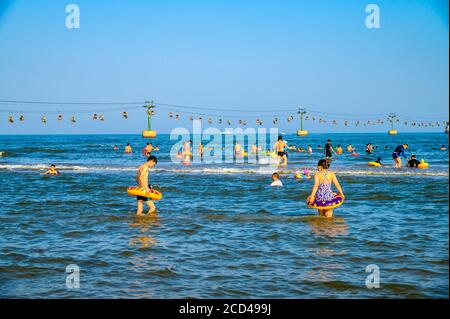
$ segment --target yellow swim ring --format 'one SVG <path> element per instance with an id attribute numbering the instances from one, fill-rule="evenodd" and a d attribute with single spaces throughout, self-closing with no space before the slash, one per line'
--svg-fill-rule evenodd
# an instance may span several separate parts
<path id="1" fill-rule="evenodd" d="M 140 196 L 149 198 L 153 200 L 161 200 L 162 198 L 162 193 L 154 189 L 150 189 L 147 193 L 144 188 L 139 187 L 135 186 L 130 186 L 132 187 L 128 187 L 127 191 L 128 195 L 133 196 Z"/>
<path id="2" fill-rule="evenodd" d="M 333 198 L 331 200 L 325 201 L 321 201 L 316 199 L 313 203 L 306 202 L 307 206 L 314 209 L 321 210 L 325 210 L 334 209 L 338 207 L 343 204 L 344 200 L 340 194 L 335 194 Z"/>
<path id="3" fill-rule="evenodd" d="M 427 164 L 422 158 L 420 165 L 419 163 L 417 167 L 423 169 L 428 168 L 429 166 L 428 162 Z"/>
<path id="4" fill-rule="evenodd" d="M 368 165 L 370 166 L 377 167 L 381 167 L 382 165 L 380 163 L 376 162 L 369 162 Z"/>

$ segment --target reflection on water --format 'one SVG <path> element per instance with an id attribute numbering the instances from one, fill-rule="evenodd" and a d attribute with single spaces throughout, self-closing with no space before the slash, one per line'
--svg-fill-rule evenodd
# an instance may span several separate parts
<path id="1" fill-rule="evenodd" d="M 146 248 L 152 246 L 157 246 L 157 241 L 154 237 L 146 236 L 153 228 L 157 228 L 161 226 L 160 219 L 157 215 L 148 216 L 144 215 L 142 216 L 137 216 L 135 222 L 129 224 L 130 227 L 134 227 L 138 229 L 140 234 L 135 237 L 130 239 L 129 244 L 133 246 L 137 246 L 140 248 Z"/>
<path id="2" fill-rule="evenodd" d="M 319 216 L 312 218 L 308 221 L 308 225 L 310 226 L 312 231 L 317 235 L 323 237 L 329 237 L 344 236 L 348 234 L 348 228 L 343 218 L 327 218 Z"/>

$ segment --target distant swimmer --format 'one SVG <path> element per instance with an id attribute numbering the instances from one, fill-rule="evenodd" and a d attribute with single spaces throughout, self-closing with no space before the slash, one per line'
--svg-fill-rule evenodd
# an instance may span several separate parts
<path id="1" fill-rule="evenodd" d="M 234 155 L 237 159 L 237 157 L 242 157 L 243 153 L 243 151 L 242 147 L 239 142 L 236 142 L 234 146 Z"/>
<path id="2" fill-rule="evenodd" d="M 311 155 L 313 153 L 313 149 L 311 145 L 308 145 L 307 152 L 307 153 Z"/>
<path id="3" fill-rule="evenodd" d="M 401 168 L 402 166 L 401 156 L 403 156 L 408 162 L 408 159 L 405 153 L 405 151 L 408 147 L 408 144 L 402 144 L 404 145 L 399 145 L 397 146 L 392 154 L 393 159 L 395 163 L 395 167 L 397 168 Z"/>
<path id="4" fill-rule="evenodd" d="M 53 164 L 51 164 L 49 169 L 44 173 L 42 174 L 45 175 L 58 175 L 61 173 L 55 168 L 57 167 Z"/>
<path id="5" fill-rule="evenodd" d="M 416 168 L 417 168 L 420 163 L 420 160 L 419 162 L 414 154 L 412 154 L 410 159 L 407 164 L 407 167 Z"/>
<path id="6" fill-rule="evenodd" d="M 324 148 L 325 152 L 325 157 L 328 158 L 332 158 L 332 153 L 336 154 L 336 153 L 333 148 L 331 141 L 331 139 L 328 139 L 327 143 L 326 143 Z"/>
<path id="7" fill-rule="evenodd" d="M 279 187 L 283 186 L 282 181 L 281 183 L 280 177 L 278 173 L 273 173 L 272 176 L 272 184 L 271 182 L 270 186 L 274 186 Z"/>
<path id="8" fill-rule="evenodd" d="M 388 150 L 389 148 L 388 144 L 387 146 L 386 144 L 384 147 L 385 150 Z"/>
<path id="9" fill-rule="evenodd" d="M 306 179 L 310 179 L 311 177 L 311 171 L 305 168 L 303 169 L 303 173 Z"/>
<path id="10" fill-rule="evenodd" d="M 202 143 L 200 141 L 198 148 L 198 153 L 200 157 L 201 161 L 203 161 L 204 147 Z"/>
<path id="11" fill-rule="evenodd" d="M 366 152 L 367 154 L 371 154 L 373 151 L 373 147 L 371 143 L 367 143 L 369 144 L 366 144 Z"/>
<path id="12" fill-rule="evenodd" d="M 343 150 L 341 146 L 342 145 L 338 145 L 336 149 L 336 152 L 338 155 L 343 154 Z"/>
<path id="13" fill-rule="evenodd" d="M 445 145 L 442 145 L 440 149 L 442 151 L 446 151 L 447 149 Z"/>
<path id="14" fill-rule="evenodd" d="M 314 185 L 311 194 L 307 199 L 308 205 L 316 205 L 319 215 L 329 218 L 333 217 L 333 209 L 327 209 L 325 205 L 330 204 L 334 204 L 334 206 L 345 199 L 343 191 L 334 172 L 328 170 L 330 165 L 328 159 L 321 159 L 318 163 L 318 172 L 314 176 Z M 334 193 L 331 188 L 332 184 L 336 185 L 339 195 Z"/>
<path id="15" fill-rule="evenodd" d="M 146 145 L 147 146 L 143 149 L 143 153 L 144 152 L 146 156 L 150 156 L 152 152 L 154 149 L 152 143 L 147 142 Z"/>
<path id="16" fill-rule="evenodd" d="M 188 141 L 187 141 L 183 144 L 182 153 L 183 160 L 182 163 L 186 164 L 190 164 L 190 160 L 192 156 L 191 142 L 193 142 L 190 140 Z"/>
<path id="17" fill-rule="evenodd" d="M 276 153 L 278 157 L 278 165 L 280 165 L 282 158 L 283 160 L 283 164 L 281 165 L 286 166 L 287 164 L 287 157 L 286 150 L 287 146 L 285 142 L 284 140 L 283 142 L 283 138 L 280 134 L 277 141 L 274 145 L 274 150 L 278 153 Z"/>
<path id="18" fill-rule="evenodd" d="M 159 151 L 159 149 L 160 151 L 159 146 L 154 146 L 156 147 L 152 150 L 155 151 Z"/>
<path id="19" fill-rule="evenodd" d="M 288 154 L 289 148 L 287 143 L 289 143 L 285 140 L 283 140 L 283 141 L 285 145 L 284 150 L 286 156 L 286 160 L 288 158 Z"/>
<path id="20" fill-rule="evenodd" d="M 118 151 L 119 149 L 117 145 L 114 145 L 113 148 L 114 151 Z"/>
<path id="21" fill-rule="evenodd" d="M 348 151 L 346 152 L 352 153 L 356 150 L 355 149 L 352 145 L 353 144 L 349 144 L 346 149 Z"/>
<path id="22" fill-rule="evenodd" d="M 130 145 L 130 143 L 126 143 L 128 144 L 126 145 L 124 153 L 132 153 L 132 149 Z"/>
<path id="23" fill-rule="evenodd" d="M 319 144 L 317 147 L 317 150 L 322 150 L 322 148 Z"/>
<path id="24" fill-rule="evenodd" d="M 146 162 L 138 168 L 136 179 L 139 188 L 144 188 L 146 192 L 149 192 L 152 187 L 150 185 L 148 179 L 149 169 L 153 168 L 157 163 L 157 158 L 154 156 L 149 156 Z M 153 200 L 146 197 L 141 196 L 137 196 L 137 216 L 143 215 L 142 214 L 144 206 L 144 202 L 148 204 L 149 209 L 147 215 L 155 215 L 156 211 L 156 207 L 154 204 Z"/>
<path id="25" fill-rule="evenodd" d="M 379 164 L 382 165 L 381 161 L 381 157 L 378 157 L 376 161 L 374 162 Z"/>

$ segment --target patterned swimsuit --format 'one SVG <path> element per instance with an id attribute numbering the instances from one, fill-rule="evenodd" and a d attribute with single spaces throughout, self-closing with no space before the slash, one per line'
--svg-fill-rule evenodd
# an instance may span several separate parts
<path id="1" fill-rule="evenodd" d="M 326 176 L 328 175 L 328 172 L 324 174 L 324 173 L 321 172 L 323 179 L 322 183 L 319 186 L 316 193 L 316 202 L 328 202 L 333 200 L 336 196 L 336 194 L 332 191 L 331 187 L 331 183 L 327 180 Z"/>

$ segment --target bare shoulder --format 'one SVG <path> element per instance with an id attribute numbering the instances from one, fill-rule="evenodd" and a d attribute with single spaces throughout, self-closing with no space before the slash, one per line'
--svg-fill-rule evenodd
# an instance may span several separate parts
<path id="1" fill-rule="evenodd" d="M 148 169 L 148 167 L 144 164 L 140 166 L 139 165 L 138 171 L 142 173 L 142 172 L 146 172 Z"/>

